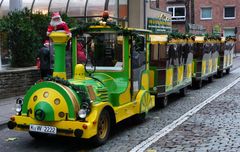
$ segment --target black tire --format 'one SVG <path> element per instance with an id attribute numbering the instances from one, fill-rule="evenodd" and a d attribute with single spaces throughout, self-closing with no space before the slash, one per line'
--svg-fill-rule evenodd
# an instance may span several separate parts
<path id="1" fill-rule="evenodd" d="M 208 81 L 210 84 L 213 80 L 213 76 L 209 76 L 211 77 L 208 77 Z"/>
<path id="2" fill-rule="evenodd" d="M 187 88 L 185 87 L 179 90 L 179 92 L 181 97 L 184 97 L 186 94 Z"/>
<path id="3" fill-rule="evenodd" d="M 229 74 L 230 72 L 230 68 L 227 68 L 226 70 L 226 74 Z"/>
<path id="4" fill-rule="evenodd" d="M 202 86 L 202 80 L 195 80 L 193 84 L 195 89 L 200 89 Z"/>
<path id="5" fill-rule="evenodd" d="M 223 76 L 223 71 L 218 71 L 217 74 L 218 78 L 222 78 Z"/>
<path id="6" fill-rule="evenodd" d="M 156 100 L 157 104 L 156 102 L 157 107 L 162 108 L 166 107 L 168 104 L 168 97 L 166 96 L 164 97 L 157 98 L 157 102 Z"/>
<path id="7" fill-rule="evenodd" d="M 97 135 L 94 136 L 92 140 L 93 140 L 94 146 L 99 146 L 105 144 L 109 137 L 110 131 L 111 121 L 109 112 L 107 110 L 103 110 L 100 115 L 98 120 L 97 131 Z"/>
<path id="8" fill-rule="evenodd" d="M 34 132 L 29 131 L 29 135 L 35 139 L 38 140 L 42 140 L 47 138 L 48 135 L 49 137 L 49 135 L 44 133 Z"/>

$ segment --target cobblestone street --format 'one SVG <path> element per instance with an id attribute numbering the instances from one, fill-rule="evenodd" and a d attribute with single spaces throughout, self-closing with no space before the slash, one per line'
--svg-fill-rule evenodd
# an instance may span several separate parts
<path id="1" fill-rule="evenodd" d="M 240 150 L 240 113 L 240 104 L 239 99 L 240 95 L 239 93 L 240 87 L 240 83 L 237 83 L 236 85 L 225 93 L 220 96 L 211 103 L 202 109 L 181 125 L 176 128 L 171 132 L 159 140 L 146 150 L 149 151 L 164 151 L 168 152 L 170 151 L 174 152 L 179 151 L 198 151 L 196 152 L 210 151 L 212 152 L 219 151 L 236 152 Z"/>

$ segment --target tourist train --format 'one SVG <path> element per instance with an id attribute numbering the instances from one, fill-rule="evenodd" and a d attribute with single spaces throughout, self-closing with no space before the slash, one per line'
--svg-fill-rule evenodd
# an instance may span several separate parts
<path id="1" fill-rule="evenodd" d="M 203 80 L 212 81 L 213 76 L 223 77 L 223 72 L 228 74 L 233 63 L 233 56 L 235 39 L 228 37 L 221 37 L 194 35 L 160 34 L 153 33 L 149 30 L 129 28 L 122 28 L 107 22 L 101 21 L 93 24 L 88 23 L 72 30 L 73 35 L 71 39 L 65 32 L 53 31 L 49 36 L 52 41 L 54 52 L 54 68 L 52 77 L 48 77 L 42 81 L 36 82 L 27 92 L 23 99 L 19 98 L 16 102 L 16 115 L 12 116 L 8 124 L 8 128 L 20 131 L 27 131 L 33 137 L 37 139 L 45 137 L 49 135 L 60 135 L 93 140 L 96 145 L 104 144 L 108 139 L 111 128 L 116 124 L 126 119 L 131 117 L 135 120 L 142 121 L 150 110 L 156 106 L 167 106 L 168 102 L 168 95 L 175 93 L 179 93 L 184 96 L 187 87 L 192 86 L 196 88 L 201 88 Z M 70 41 L 71 45 L 72 74 L 68 77 L 66 65 L 66 45 Z M 82 48 L 86 54 L 86 62 L 82 63 L 78 63 L 77 48 L 78 43 L 82 43 Z"/>

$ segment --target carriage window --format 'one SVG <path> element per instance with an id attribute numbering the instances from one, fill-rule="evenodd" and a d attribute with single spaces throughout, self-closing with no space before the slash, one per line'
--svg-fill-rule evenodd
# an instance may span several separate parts
<path id="1" fill-rule="evenodd" d="M 157 61 L 158 59 L 158 52 L 159 48 L 158 50 L 158 44 L 151 44 L 151 61 Z"/>
<path id="2" fill-rule="evenodd" d="M 160 61 L 162 59 L 166 59 L 166 45 L 164 44 L 165 45 L 160 44 L 159 47 L 159 53 Z"/>
<path id="3" fill-rule="evenodd" d="M 133 39 L 132 46 L 132 65 L 134 69 L 137 68 L 141 68 L 139 67 L 145 66 L 146 62 L 146 55 L 145 40 L 146 40 L 144 36 L 139 36 L 137 40 Z"/>
<path id="4" fill-rule="evenodd" d="M 123 38 L 115 33 L 92 33 L 84 37 L 85 41 L 86 47 L 85 46 L 86 57 L 88 60 L 92 62 L 92 64 L 96 66 L 96 70 L 115 70 L 119 71 L 123 69 L 123 49 L 122 44 L 123 46 L 122 40 Z M 92 66 L 87 66 L 90 70 Z"/>
<path id="5" fill-rule="evenodd" d="M 166 45 L 164 44 L 151 44 L 151 61 L 157 61 L 161 60 L 166 59 L 167 54 L 165 53 L 167 52 L 166 49 Z"/>

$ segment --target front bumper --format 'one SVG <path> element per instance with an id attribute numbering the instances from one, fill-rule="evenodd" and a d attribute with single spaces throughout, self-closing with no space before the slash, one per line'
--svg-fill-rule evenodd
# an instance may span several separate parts
<path id="1" fill-rule="evenodd" d="M 35 125 L 52 126 L 57 128 L 57 135 L 68 136 L 72 137 L 85 138 L 90 138 L 97 134 L 97 123 L 95 122 L 90 122 L 70 121 L 60 121 L 54 122 L 38 121 L 30 117 L 24 116 L 13 116 L 9 122 L 8 123 L 8 128 L 20 131 L 29 131 L 29 126 L 32 125 L 30 124 Z"/>

